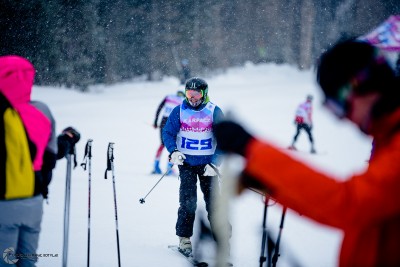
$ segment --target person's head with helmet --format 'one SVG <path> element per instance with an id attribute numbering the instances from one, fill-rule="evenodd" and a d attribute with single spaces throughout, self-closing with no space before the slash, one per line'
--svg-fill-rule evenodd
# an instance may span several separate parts
<path id="1" fill-rule="evenodd" d="M 186 81 L 185 90 L 185 98 L 188 103 L 193 107 L 197 107 L 204 103 L 208 103 L 208 85 L 205 80 L 202 79 L 197 77 L 192 77 L 194 78 L 191 78 Z"/>
<path id="2" fill-rule="evenodd" d="M 312 102 L 313 98 L 313 96 L 309 94 L 309 95 L 306 96 L 306 101 L 308 102 Z"/>
<path id="3" fill-rule="evenodd" d="M 389 114 L 400 106 L 400 93 L 399 82 L 385 57 L 380 53 L 379 49 L 365 42 L 353 40 L 348 40 L 337 44 L 323 54 L 320 59 L 317 71 L 317 80 L 325 95 L 325 106 L 335 114 L 338 118 L 347 118 L 354 123 L 364 132 L 369 134 L 374 120 L 382 118 L 384 115 Z"/>

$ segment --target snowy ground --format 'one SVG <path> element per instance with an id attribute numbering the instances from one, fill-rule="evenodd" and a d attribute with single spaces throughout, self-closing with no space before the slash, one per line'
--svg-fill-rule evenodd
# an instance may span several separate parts
<path id="1" fill-rule="evenodd" d="M 147 198 L 145 204 L 138 203 L 159 179 L 160 175 L 150 175 L 156 150 L 159 144 L 159 130 L 151 127 L 158 104 L 166 94 L 174 93 L 181 88 L 177 79 L 167 78 L 160 82 L 136 82 L 92 88 L 90 93 L 81 93 L 68 89 L 35 87 L 33 97 L 48 103 L 57 121 L 57 132 L 72 124 L 83 134 L 77 146 L 78 165 L 82 162 L 86 141 L 93 138 L 91 222 L 91 266 L 107 267 L 118 266 L 112 180 L 109 172 L 109 179 L 104 179 L 108 142 L 114 142 L 114 162 L 118 210 L 119 232 L 122 266 L 172 266 L 176 267 L 187 266 L 187 262 L 166 248 L 169 244 L 177 244 L 175 233 L 179 180 L 175 177 L 165 177 Z M 344 179 L 348 174 L 365 169 L 370 150 L 370 139 L 362 136 L 350 123 L 340 123 L 321 107 L 321 95 L 317 89 L 312 71 L 301 72 L 294 68 L 284 65 L 248 65 L 243 68 L 234 68 L 221 75 L 206 78 L 209 84 L 209 94 L 212 101 L 221 107 L 224 112 L 232 111 L 236 117 L 258 136 L 272 140 L 283 147 L 289 146 L 295 131 L 293 117 L 296 106 L 310 93 L 314 95 L 314 133 L 318 155 L 299 152 L 295 154 L 318 168 L 331 173 L 339 179 Z M 337 256 L 342 236 L 340 231 L 322 226 L 289 210 L 286 216 L 281 243 L 281 254 L 277 266 L 293 266 L 293 260 L 303 266 L 321 266 L 328 267 L 337 265 Z M 263 210 L 262 198 L 254 192 L 247 191 L 233 201 L 230 221 L 234 229 L 231 244 L 232 263 L 236 266 L 259 266 Z M 50 188 L 49 204 L 45 204 L 38 254 L 58 254 L 52 257 L 40 257 L 38 266 L 53 267 L 62 265 L 63 220 L 66 167 L 66 159 L 58 161 Z M 68 265 L 73 267 L 86 266 L 87 254 L 88 198 L 88 173 L 78 166 L 72 173 L 71 191 L 70 238 Z M 267 226 L 274 236 L 278 231 L 282 207 L 278 204 L 269 208 Z M 298 142 L 298 149 L 308 152 L 310 146 L 304 133 Z M 198 211 L 204 211 L 204 203 L 199 190 Z M 167 151 L 163 151 L 163 168 L 166 164 Z"/>

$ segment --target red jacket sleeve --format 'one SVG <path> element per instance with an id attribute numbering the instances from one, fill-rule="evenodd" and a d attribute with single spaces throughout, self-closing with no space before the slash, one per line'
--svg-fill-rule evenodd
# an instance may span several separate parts
<path id="1" fill-rule="evenodd" d="M 392 140 L 390 147 L 381 150 L 370 164 L 368 169 L 365 173 L 340 181 L 329 175 L 316 170 L 293 158 L 267 143 L 254 139 L 246 149 L 247 161 L 246 172 L 266 187 L 274 198 L 282 204 L 319 222 L 343 229 L 357 225 L 378 222 L 400 212 L 400 202 L 397 198 L 400 194 L 400 167 L 397 163 L 400 159 L 400 135 Z"/>

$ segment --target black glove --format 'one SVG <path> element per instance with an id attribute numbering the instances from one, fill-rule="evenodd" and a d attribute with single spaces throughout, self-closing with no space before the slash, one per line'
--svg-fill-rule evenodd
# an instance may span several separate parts
<path id="1" fill-rule="evenodd" d="M 66 127 L 62 132 L 57 138 L 58 146 L 58 153 L 57 158 L 59 159 L 64 157 L 68 154 L 73 154 L 75 145 L 80 139 L 80 133 L 75 129 L 71 127 Z"/>
<path id="2" fill-rule="evenodd" d="M 71 145 L 75 145 L 80 139 L 80 134 L 77 130 L 72 127 L 68 127 L 63 130 L 61 135 L 65 135 L 69 137 L 69 142 Z"/>
<path id="3" fill-rule="evenodd" d="M 232 121 L 223 121 L 214 125 L 214 135 L 217 141 L 218 149 L 225 152 L 231 152 L 239 154 L 243 156 L 245 152 L 246 147 L 249 141 L 254 137 L 248 133 L 243 127 L 236 123 Z"/>

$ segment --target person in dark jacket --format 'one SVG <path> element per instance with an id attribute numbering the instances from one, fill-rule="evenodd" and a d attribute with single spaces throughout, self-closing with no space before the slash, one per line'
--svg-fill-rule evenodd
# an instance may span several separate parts
<path id="1" fill-rule="evenodd" d="M 181 64 L 181 78 L 180 83 L 183 85 L 191 76 L 191 70 L 189 64 L 189 60 L 187 59 L 182 59 Z"/>
<path id="2" fill-rule="evenodd" d="M 208 85 L 205 80 L 195 77 L 188 80 L 185 86 L 185 99 L 182 104 L 173 109 L 163 130 L 162 136 L 165 145 L 170 154 L 170 162 L 178 166 L 180 179 L 179 200 L 180 204 L 176 226 L 176 234 L 179 238 L 179 248 L 185 253 L 190 254 L 192 250 L 192 246 L 190 238 L 193 234 L 193 227 L 195 216 L 197 197 L 197 179 L 199 180 L 201 189 L 203 193 L 209 220 L 212 215 L 211 210 L 211 194 L 212 190 L 218 190 L 218 180 L 216 166 L 220 165 L 218 160 L 217 145 L 213 133 L 213 124 L 223 119 L 223 112 L 218 106 L 209 101 L 208 90 Z"/>

